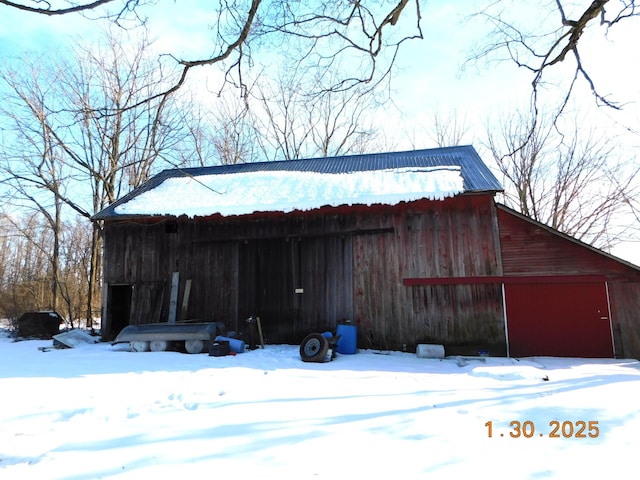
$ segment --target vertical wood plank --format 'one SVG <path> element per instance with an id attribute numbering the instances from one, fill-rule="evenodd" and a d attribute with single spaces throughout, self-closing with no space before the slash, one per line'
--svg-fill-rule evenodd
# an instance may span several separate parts
<path id="1" fill-rule="evenodd" d="M 187 279 L 185 283 L 185 287 L 183 295 L 183 299 L 181 307 L 181 317 L 180 315 L 181 320 L 185 320 L 187 318 L 189 301 L 191 289 L 192 279 Z"/>
<path id="2" fill-rule="evenodd" d="M 168 323 L 176 323 L 177 303 L 178 296 L 179 278 L 179 272 L 173 272 L 172 275 L 171 287 L 170 296 L 170 305 L 169 310 Z"/>

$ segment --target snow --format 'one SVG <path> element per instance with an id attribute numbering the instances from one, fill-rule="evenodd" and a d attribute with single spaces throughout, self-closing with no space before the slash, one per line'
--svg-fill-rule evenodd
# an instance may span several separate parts
<path id="1" fill-rule="evenodd" d="M 339 355 L 330 363 L 304 363 L 299 359 L 298 346 L 274 345 L 232 356 L 189 355 L 176 352 L 130 353 L 127 345 L 79 344 L 77 348 L 42 351 L 38 347 L 51 347 L 52 341 L 34 340 L 17 342 L 0 337 L 0 479 L 34 479 L 263 478 L 267 479 L 444 478 L 627 478 L 636 468 L 640 423 L 637 403 L 640 392 L 640 362 L 633 360 L 564 359 L 543 357 L 520 359 L 469 357 L 422 359 L 411 353 L 362 350 L 354 355 Z M 593 437 L 579 438 L 549 438 L 553 420 L 565 425 L 566 432 L 580 421 L 591 422 Z M 511 438 L 510 422 L 532 422 L 536 432 L 530 437 Z M 488 435 L 488 421 L 493 422 L 492 439 Z"/>
<path id="2" fill-rule="evenodd" d="M 115 209 L 117 214 L 206 216 L 216 214 L 224 216 L 250 214 L 256 212 L 278 211 L 287 213 L 296 210 L 305 211 L 325 206 L 386 204 L 393 205 L 403 201 L 412 201 L 425 198 L 432 199 L 441 199 L 463 192 L 463 180 L 459 166 L 437 167 L 417 167 L 343 173 L 323 173 L 304 171 L 261 171 L 245 173 L 216 174 L 169 178 L 153 189 L 143 192 Z"/>

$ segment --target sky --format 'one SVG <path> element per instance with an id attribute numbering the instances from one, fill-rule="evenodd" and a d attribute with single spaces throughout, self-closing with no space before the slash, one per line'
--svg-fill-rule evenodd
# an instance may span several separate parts
<path id="1" fill-rule="evenodd" d="M 70 349 L 52 349 L 52 340 L 14 341 L 0 328 L 0 478 L 16 480 L 73 480 L 165 478 L 304 479 L 392 478 L 419 479 L 486 478 L 509 479 L 627 478 L 637 467 L 640 419 L 636 401 L 640 392 L 640 364 L 637 360 L 589 359 L 537 357 L 517 359 L 482 357 L 419 358 L 413 353 L 364 350 L 323 363 L 302 363 L 297 345 L 277 345 L 224 357 L 174 352 L 130 352 L 128 344 L 80 344 Z"/>
<path id="2" fill-rule="evenodd" d="M 489 154 L 485 147 L 487 126 L 503 115 L 529 104 L 531 73 L 506 61 L 466 62 L 476 49 L 488 41 L 489 26 L 479 17 L 471 15 L 490 2 L 479 0 L 461 0 L 455 2 L 435 0 L 423 3 L 422 8 L 424 40 L 406 43 L 399 53 L 391 83 L 392 102 L 373 121 L 383 129 L 393 150 L 436 147 L 430 131 L 435 112 L 445 116 L 462 118 L 467 127 L 464 143 L 472 143 L 487 163 Z M 586 129 L 595 126 L 613 141 L 622 157 L 636 157 L 640 148 L 640 136 L 636 133 L 640 124 L 640 82 L 635 81 L 635 66 L 640 64 L 640 50 L 635 48 L 637 35 L 634 22 L 628 22 L 606 32 L 602 26 L 592 28 L 583 35 L 583 61 L 601 92 L 625 107 L 619 111 L 597 107 L 584 81 L 578 83 L 576 102 L 571 105 Z M 0 58 L 13 55 L 24 49 L 56 55 L 56 50 L 79 38 L 90 38 L 97 33 L 96 22 L 79 16 L 43 17 L 27 14 L 0 6 Z M 182 0 L 178 2 L 159 2 L 157 7 L 140 11 L 142 17 L 148 15 L 152 38 L 156 39 L 159 50 L 193 57 L 208 53 L 212 31 L 208 26 L 207 2 L 203 0 Z M 524 4 L 510 0 L 504 0 L 500 5 L 530 19 L 529 25 L 556 20 L 554 15 L 545 15 L 540 3 Z M 559 90 L 554 87 L 555 83 L 565 85 L 570 73 L 566 64 L 553 71 L 544 90 L 546 99 L 557 99 Z M 199 84 L 213 90 L 221 74 L 216 68 L 202 68 L 193 72 L 192 85 Z M 612 252 L 640 265 L 640 245 L 636 242 L 622 245 Z M 578 5 L 591 2 L 572 2 Z"/>

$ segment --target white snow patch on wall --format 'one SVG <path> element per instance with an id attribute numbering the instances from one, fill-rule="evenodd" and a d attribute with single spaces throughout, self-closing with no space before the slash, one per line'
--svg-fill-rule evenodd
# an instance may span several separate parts
<path id="1" fill-rule="evenodd" d="M 326 206 L 383 204 L 394 205 L 403 201 L 412 201 L 422 199 L 441 199 L 455 195 L 463 191 L 463 180 L 459 166 L 417 167 L 343 173 L 327 173 L 288 171 L 265 171 L 248 173 L 217 174 L 167 179 L 154 189 L 144 192 L 116 208 L 115 213 L 122 215 L 186 215 L 191 217 L 218 214 L 229 216 L 273 211 L 290 212 L 296 210 L 306 211 Z"/>

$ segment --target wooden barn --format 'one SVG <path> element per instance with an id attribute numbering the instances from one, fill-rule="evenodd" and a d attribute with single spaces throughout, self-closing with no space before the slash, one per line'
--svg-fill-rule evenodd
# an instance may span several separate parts
<path id="1" fill-rule="evenodd" d="M 417 151 L 169 170 L 164 171 L 93 217 L 104 224 L 104 280 L 102 340 L 112 340 L 125 325 L 180 320 L 223 321 L 230 330 L 244 331 L 248 316 L 260 316 L 267 342 L 297 344 L 309 333 L 335 330 L 339 321 L 347 320 L 358 326 L 357 347 L 414 351 L 421 342 L 443 344 L 447 354 L 475 354 L 485 349 L 492 355 L 531 356 L 640 357 L 640 268 L 599 251 L 496 203 L 494 197 L 503 188 L 470 145 Z"/>

